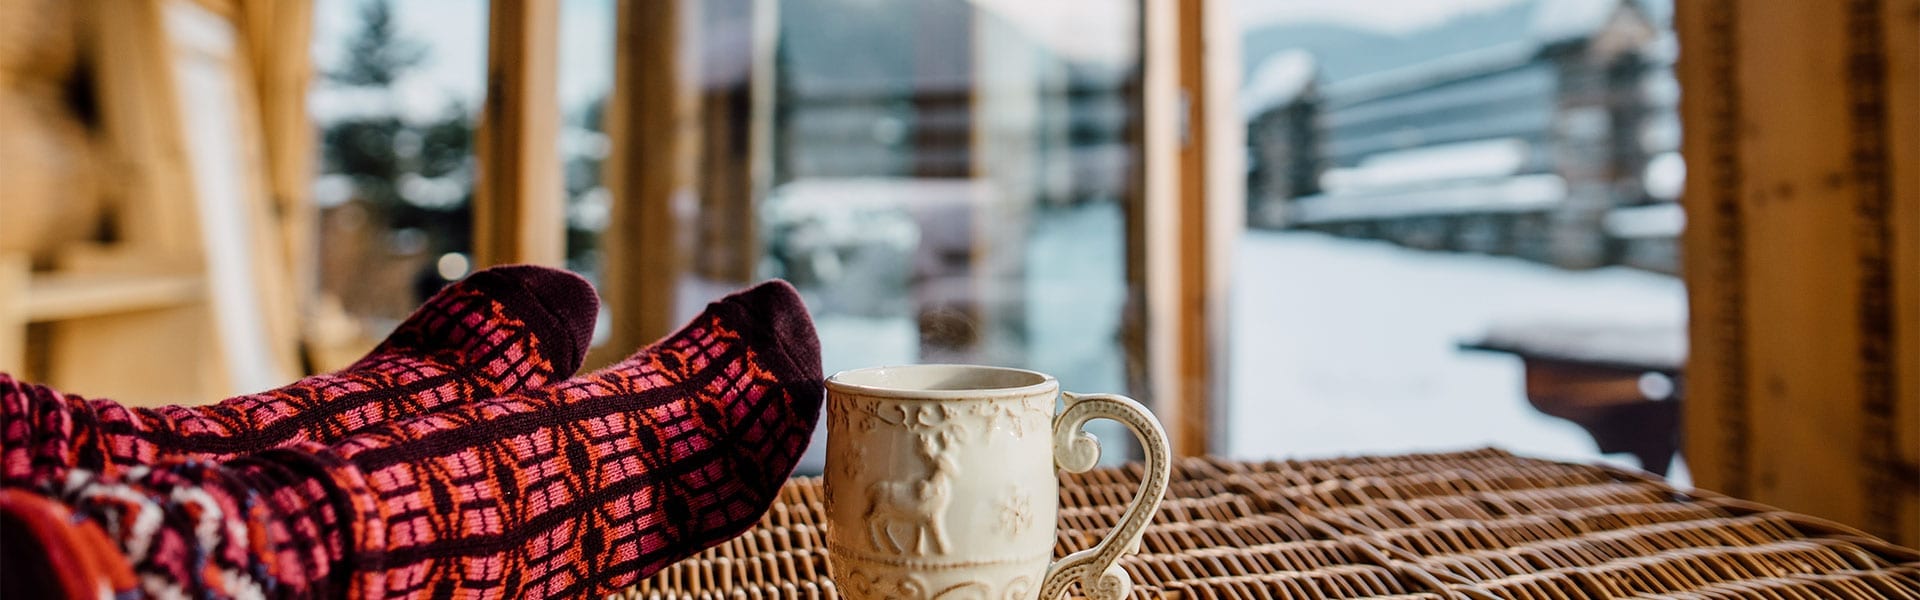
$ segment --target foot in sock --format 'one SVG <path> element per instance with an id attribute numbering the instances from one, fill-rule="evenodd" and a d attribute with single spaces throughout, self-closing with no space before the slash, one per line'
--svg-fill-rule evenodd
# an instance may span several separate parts
<path id="1" fill-rule="evenodd" d="M 747 530 L 769 506 L 811 438 L 823 397 L 817 337 L 797 294 L 778 281 L 720 300 L 675 334 L 609 368 L 549 387 L 455 407 L 370 429 L 326 447 L 304 445 L 219 464 L 175 462 L 133 472 L 154 484 L 76 477 L 59 494 L 81 517 L 98 523 L 129 555 L 146 591 L 224 594 L 258 589 L 270 596 L 346 592 L 355 597 L 569 598 L 604 595 Z"/>
<path id="2" fill-rule="evenodd" d="M 598 308 L 591 286 L 568 272 L 533 266 L 507 266 L 480 271 L 434 295 L 369 355 L 342 371 L 309 377 L 275 390 L 232 398 L 210 406 L 134 408 L 103 399 L 86 399 L 0 376 L 0 483 L 15 487 L 56 480 L 77 468 L 113 477 L 118 470 L 175 456 L 220 459 L 306 441 L 332 442 L 379 424 L 420 414 L 454 403 L 539 387 L 572 375 L 584 356 Z"/>

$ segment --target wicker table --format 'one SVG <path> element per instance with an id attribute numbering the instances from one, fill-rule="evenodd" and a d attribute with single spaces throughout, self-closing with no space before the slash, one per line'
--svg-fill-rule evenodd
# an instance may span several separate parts
<path id="1" fill-rule="evenodd" d="M 1200 459 L 1177 460 L 1169 495 L 1137 554 L 1119 563 L 1134 577 L 1136 598 L 1462 598 L 1559 599 L 1663 597 L 1706 598 L 1920 598 L 1920 552 L 1896 547 L 1841 525 L 1706 492 L 1682 492 L 1639 472 L 1522 458 L 1498 450 L 1313 461 L 1243 462 Z M 822 533 L 823 497 L 818 479 L 795 479 L 757 527 L 739 538 L 668 568 L 617 597 L 660 599 L 839 598 L 828 573 Z M 1111 526 L 1137 484 L 1137 469 L 1119 468 L 1068 476 L 1062 493 L 1057 554 L 1089 547 Z"/>

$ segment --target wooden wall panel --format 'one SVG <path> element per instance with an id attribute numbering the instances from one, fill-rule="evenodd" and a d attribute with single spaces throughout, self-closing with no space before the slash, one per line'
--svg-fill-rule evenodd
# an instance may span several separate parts
<path id="1" fill-rule="evenodd" d="M 1913 137 L 1911 74 L 1919 45 L 1887 42 L 1911 38 L 1920 21 L 1912 16 L 1884 18 L 1907 0 L 1826 2 L 1712 0 L 1678 5 L 1686 157 L 1688 161 L 1686 275 L 1692 292 L 1694 354 L 1689 366 L 1687 451 L 1698 485 L 1838 520 L 1910 545 L 1920 539 L 1913 508 L 1920 493 L 1920 463 L 1914 460 L 1912 379 L 1920 364 L 1912 346 L 1913 292 L 1911 255 L 1914 161 L 1891 141 Z"/>

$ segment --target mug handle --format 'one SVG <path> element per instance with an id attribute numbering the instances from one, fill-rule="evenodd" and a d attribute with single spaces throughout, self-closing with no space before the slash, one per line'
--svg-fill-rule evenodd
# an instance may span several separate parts
<path id="1" fill-rule="evenodd" d="M 1110 419 L 1126 425 L 1142 442 L 1146 471 L 1139 492 L 1122 517 L 1105 538 L 1092 548 L 1070 554 L 1049 566 L 1040 586 L 1039 600 L 1054 600 L 1060 597 L 1070 583 L 1080 582 L 1083 595 L 1094 600 L 1122 600 L 1132 588 L 1130 576 L 1115 563 L 1124 554 L 1136 551 L 1145 529 L 1158 509 L 1168 487 L 1170 468 L 1169 444 L 1162 426 L 1142 405 L 1128 397 L 1114 394 L 1078 394 L 1063 391 L 1066 406 L 1053 422 L 1054 461 L 1057 467 L 1075 473 L 1086 472 L 1095 466 L 1100 452 L 1097 438 L 1081 429 L 1087 422 L 1096 418 Z"/>

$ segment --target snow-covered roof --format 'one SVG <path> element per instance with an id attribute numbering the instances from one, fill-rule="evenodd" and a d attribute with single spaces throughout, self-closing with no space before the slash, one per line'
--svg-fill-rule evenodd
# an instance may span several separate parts
<path id="1" fill-rule="evenodd" d="M 1477 214 L 1527 212 L 1548 210 L 1564 202 L 1566 197 L 1566 182 L 1557 174 L 1534 174 L 1483 180 L 1466 181 L 1442 187 L 1346 193 L 1332 193 L 1303 197 L 1293 205 L 1290 218 L 1299 223 L 1315 223 L 1457 214 Z"/>
<path id="2" fill-rule="evenodd" d="M 1438 83 L 1521 64 L 1532 60 L 1544 47 L 1571 40 L 1588 38 L 1605 26 L 1618 9 L 1629 5 L 1620 0 L 1540 0 L 1535 3 L 1527 31 L 1517 39 L 1498 41 L 1477 49 L 1445 55 L 1403 66 L 1331 82 L 1324 91 L 1334 104 L 1346 104 L 1409 90 L 1431 87 Z M 1653 48 L 1656 60 L 1672 47 L 1670 43 L 1667 48 Z"/>
<path id="3" fill-rule="evenodd" d="M 1544 45 L 1588 37 L 1601 28 L 1621 5 L 1620 0 L 1549 0 L 1536 3 L 1528 34 L 1537 42 Z"/>
<path id="4" fill-rule="evenodd" d="M 1684 229 L 1685 219 L 1683 207 L 1675 201 L 1657 204 L 1613 209 L 1603 217 L 1603 230 L 1612 237 L 1630 239 L 1678 238 Z"/>
<path id="5" fill-rule="evenodd" d="M 1326 88 L 1326 95 L 1336 104 L 1351 104 L 1381 96 L 1412 90 L 1430 88 L 1438 83 L 1526 64 L 1538 54 L 1539 46 L 1531 41 L 1517 40 L 1437 58 L 1419 63 L 1358 76 L 1329 84 Z"/>
<path id="6" fill-rule="evenodd" d="M 1358 192 L 1427 182 L 1512 176 L 1518 174 L 1526 165 L 1531 153 L 1531 146 L 1523 139 L 1510 137 L 1437 145 L 1375 154 L 1363 159 L 1357 167 L 1330 170 L 1323 176 L 1322 185 L 1335 193 Z"/>
<path id="7" fill-rule="evenodd" d="M 1241 95 L 1243 117 L 1249 120 L 1272 109 L 1290 104 L 1309 87 L 1318 72 L 1312 54 L 1297 49 L 1284 51 L 1262 62 L 1253 73 Z"/>
<path id="8" fill-rule="evenodd" d="M 1663 371 L 1677 371 L 1685 366 L 1688 346 L 1685 322 L 1667 322 L 1620 320 L 1567 319 L 1498 321 L 1490 325 L 1483 339 L 1471 346 L 1543 358 L 1606 364 Z"/>

